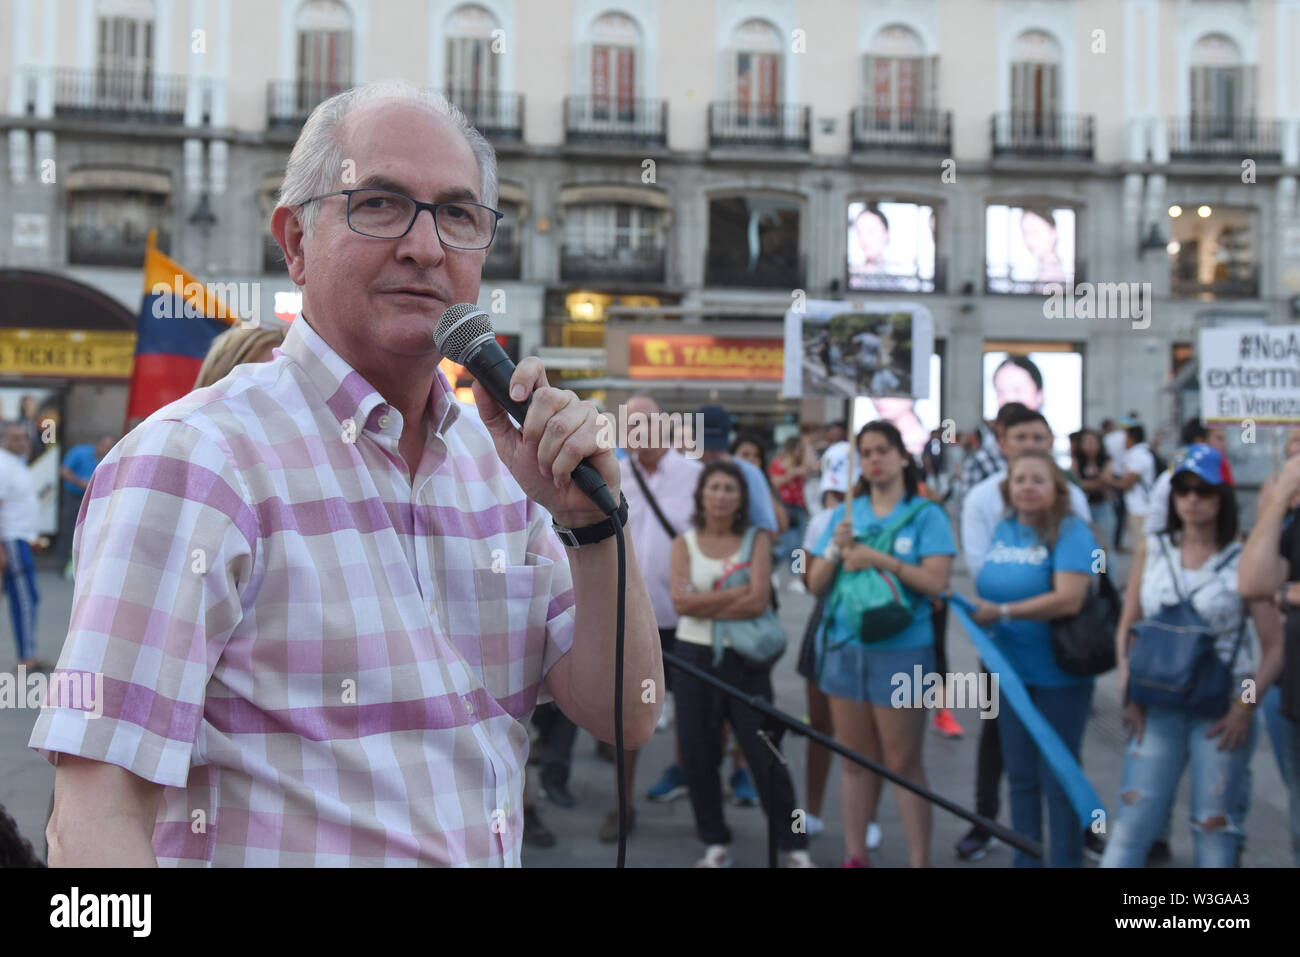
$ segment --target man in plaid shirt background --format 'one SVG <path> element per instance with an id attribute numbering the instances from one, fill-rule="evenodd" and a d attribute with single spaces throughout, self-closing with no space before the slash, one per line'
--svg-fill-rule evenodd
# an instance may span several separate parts
<path id="1" fill-rule="evenodd" d="M 618 499 L 621 475 L 613 451 L 598 447 L 596 407 L 548 385 L 539 359 L 525 358 L 510 381 L 514 398 L 533 397 L 522 431 L 476 384 L 476 406 L 459 405 L 438 366 L 432 331 L 446 306 L 478 299 L 481 270 L 497 223 L 495 157 L 488 142 L 445 104 L 403 84 L 372 84 L 329 99 L 310 116 L 292 153 L 272 225 L 294 282 L 303 288 L 303 310 L 272 362 L 245 367 L 157 412 L 120 442 L 95 471 L 75 537 L 76 593 L 59 671 L 102 674 L 103 717 L 64 707 L 43 709 L 29 743 L 57 765 L 54 811 L 47 832 L 53 865 L 317 866 L 322 865 L 519 865 L 527 734 L 522 721 L 538 702 L 553 699 L 574 722 L 607 742 L 612 738 L 617 539 L 565 549 L 550 524 L 583 529 L 606 519 L 568 478 L 586 456 Z M 655 617 L 628 538 L 624 739 L 633 750 L 650 739 L 662 705 L 663 673 Z M 658 690 L 654 703 L 642 704 L 646 679 Z"/>

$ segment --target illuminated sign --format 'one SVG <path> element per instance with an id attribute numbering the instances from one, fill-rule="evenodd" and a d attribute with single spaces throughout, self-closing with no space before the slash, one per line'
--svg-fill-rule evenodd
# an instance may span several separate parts
<path id="1" fill-rule="evenodd" d="M 700 335 L 664 335 L 634 334 L 629 337 L 629 377 L 659 379 L 742 379 L 780 381 L 783 375 L 784 347 L 781 338 L 728 338 Z"/>
<path id="2" fill-rule="evenodd" d="M 135 355 L 136 333 L 127 331 L 39 330 L 0 328 L 0 374 L 58 377 L 130 378 Z"/>

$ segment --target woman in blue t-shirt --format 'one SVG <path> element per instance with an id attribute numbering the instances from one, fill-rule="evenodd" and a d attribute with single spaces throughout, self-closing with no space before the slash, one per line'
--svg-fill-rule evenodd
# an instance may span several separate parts
<path id="1" fill-rule="evenodd" d="M 1078 759 L 1093 690 L 1093 679 L 1069 675 L 1056 664 L 1051 650 L 1050 620 L 1077 615 L 1086 601 L 1098 546 L 1087 524 L 1071 514 L 1067 479 L 1046 450 L 1032 449 L 1020 453 L 1009 463 L 1007 476 L 1001 484 L 1003 499 L 1012 512 L 998 524 L 976 580 L 977 611 L 973 619 L 982 626 L 993 626 L 992 634 L 1040 712 Z M 998 728 L 1008 780 L 1012 825 L 1017 832 L 1036 841 L 1042 840 L 1042 796 L 1046 798 L 1050 828 L 1047 863 L 1053 867 L 1082 866 L 1083 842 L 1076 812 L 1021 720 L 1008 707 L 998 714 Z M 1014 857 L 1015 866 L 1039 866 L 1035 859 L 1017 850 Z"/>
<path id="2" fill-rule="evenodd" d="M 955 549 L 947 517 L 940 507 L 918 496 L 919 474 L 896 427 L 883 420 L 865 425 L 856 438 L 863 474 L 854 488 L 852 520 L 845 520 L 845 505 L 839 505 L 814 550 L 808 571 L 808 587 L 819 596 L 832 587 L 840 572 L 874 568 L 896 575 L 913 612 L 910 624 L 881 641 L 861 642 L 861 621 L 853 622 L 842 603 L 827 612 L 818 643 L 819 686 L 829 697 L 834 736 L 843 745 L 923 786 L 926 780 L 921 759 L 926 712 L 919 704 L 923 689 L 913 687 L 918 677 L 934 672 L 934 649 L 928 597 L 946 590 Z M 874 820 L 882 781 L 856 764 L 845 762 L 840 780 L 846 866 L 867 866 L 864 843 L 868 822 Z M 911 866 L 928 866 L 931 831 L 929 803 L 908 790 L 895 790 Z M 890 552 L 879 551 L 854 539 L 898 525 Z"/>

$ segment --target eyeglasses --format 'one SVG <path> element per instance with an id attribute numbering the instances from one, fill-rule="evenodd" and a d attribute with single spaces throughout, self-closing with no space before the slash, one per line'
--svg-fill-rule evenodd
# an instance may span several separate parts
<path id="1" fill-rule="evenodd" d="M 1193 483 L 1191 484 L 1179 485 L 1173 486 L 1172 490 L 1175 495 L 1180 496 L 1193 495 L 1202 498 L 1212 498 L 1217 496 L 1217 486 L 1213 486 L 1203 483 Z"/>
<path id="2" fill-rule="evenodd" d="M 380 239 L 398 239 L 408 234 L 420 212 L 427 209 L 432 215 L 439 240 L 446 247 L 465 250 L 480 250 L 490 246 L 503 213 L 482 204 L 460 201 L 437 203 L 419 202 L 404 194 L 388 190 L 368 188 L 345 190 L 313 197 L 301 204 L 340 195 L 345 196 L 347 203 L 346 217 L 349 228 L 360 235 Z"/>

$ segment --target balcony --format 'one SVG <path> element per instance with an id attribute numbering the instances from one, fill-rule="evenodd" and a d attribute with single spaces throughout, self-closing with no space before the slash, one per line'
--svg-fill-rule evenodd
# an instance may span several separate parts
<path id="1" fill-rule="evenodd" d="M 267 99 L 267 125 L 269 130 L 295 132 L 301 128 L 313 109 L 326 99 L 351 87 L 351 83 L 347 81 L 329 82 L 272 81 L 268 84 Z"/>
<path id="2" fill-rule="evenodd" d="M 176 125 L 183 123 L 187 91 L 187 77 L 161 75 L 148 71 L 136 72 L 97 70 L 56 69 L 54 73 L 54 114 L 56 118 L 91 122 L 102 121 Z"/>
<path id="3" fill-rule="evenodd" d="M 639 249 L 613 249 L 597 251 L 578 249 L 566 246 L 561 249 L 561 277 L 562 281 L 634 284 L 663 284 L 665 276 L 665 250 L 661 248 Z"/>
<path id="4" fill-rule="evenodd" d="M 490 249 L 482 270 L 482 279 L 505 280 L 518 280 L 521 275 L 521 247 L 515 242 L 495 242 Z"/>
<path id="5" fill-rule="evenodd" d="M 1246 157 L 1261 162 L 1281 163 L 1282 159 L 1282 122 L 1274 120 L 1260 120 L 1252 117 L 1242 118 L 1227 116 L 1194 116 L 1173 118 L 1168 121 L 1168 147 L 1170 160 L 1177 162 L 1207 162 L 1224 161 L 1236 164 Z"/>
<path id="6" fill-rule="evenodd" d="M 448 100 L 462 111 L 476 129 L 492 141 L 522 142 L 523 138 L 524 99 L 522 94 L 463 91 L 452 90 L 445 94 Z"/>
<path id="7" fill-rule="evenodd" d="M 789 290 L 805 288 L 804 278 L 805 272 L 802 257 L 794 262 L 766 256 L 752 269 L 732 254 L 717 254 L 710 252 L 706 260 L 705 281 L 706 285 L 757 288 L 776 288 Z"/>
<path id="8" fill-rule="evenodd" d="M 1030 295 L 1039 296 L 1047 294 L 1050 286 L 1061 286 L 1068 295 L 1073 286 L 1087 281 L 1087 261 L 1075 260 L 1072 278 L 1067 282 L 1058 277 L 1039 278 L 1031 275 L 1019 275 L 1015 276 L 1005 272 L 995 272 L 986 264 L 985 271 L 985 293 L 997 295 Z"/>
<path id="9" fill-rule="evenodd" d="M 121 229 L 73 228 L 68 230 L 68 261 L 70 265 L 123 267 L 141 269 L 145 259 L 147 241 L 146 236 L 133 230 L 123 233 Z M 157 248 L 166 254 L 170 249 L 170 235 L 159 230 L 156 241 Z"/>
<path id="10" fill-rule="evenodd" d="M 927 277 L 919 274 L 906 275 L 862 272 L 847 272 L 845 278 L 845 288 L 851 292 L 914 293 L 945 293 L 947 289 L 947 260 L 943 257 L 936 257 L 932 276 Z"/>
<path id="11" fill-rule="evenodd" d="M 1212 281 L 1200 281 L 1196 275 L 1180 275 L 1176 269 L 1171 276 L 1170 292 L 1172 297 L 1183 298 L 1195 298 L 1207 301 L 1229 299 L 1253 299 L 1259 297 L 1259 266 L 1252 263 L 1220 264 Z"/>
<path id="12" fill-rule="evenodd" d="M 759 148 L 789 152 L 808 151 L 810 147 L 810 107 L 797 105 L 771 105 L 736 102 L 713 102 L 708 107 L 710 147 L 716 149 L 739 148 Z"/>
<path id="13" fill-rule="evenodd" d="M 660 99 L 641 99 L 582 96 L 567 96 L 564 101 L 564 118 L 567 143 L 572 144 L 642 147 L 666 147 L 667 113 L 667 101 Z"/>
<path id="14" fill-rule="evenodd" d="M 991 119 L 992 157 L 1092 161 L 1094 154 L 1094 117 L 1086 114 L 1034 113 L 996 113 Z"/>
<path id="15" fill-rule="evenodd" d="M 851 152 L 927 153 L 951 156 L 952 130 L 952 112 L 926 109 L 901 111 L 889 108 L 861 106 L 854 109 L 850 114 Z"/>

